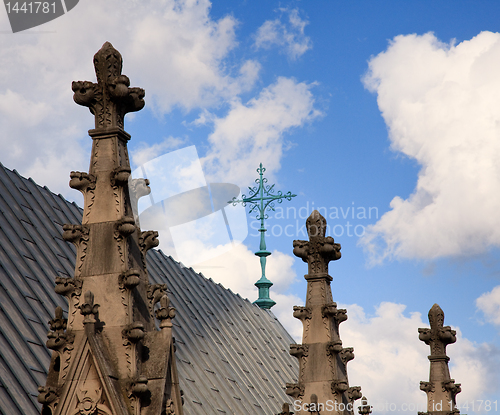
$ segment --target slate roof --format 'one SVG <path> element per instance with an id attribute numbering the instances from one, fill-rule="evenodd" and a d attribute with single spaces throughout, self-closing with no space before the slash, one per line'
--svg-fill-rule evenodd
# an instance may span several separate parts
<path id="1" fill-rule="evenodd" d="M 176 354 L 180 385 L 184 392 L 184 409 L 186 414 L 275 414 L 280 412 L 283 401 L 291 402 L 285 391 L 285 382 L 297 382 L 298 366 L 296 359 L 289 355 L 289 344 L 295 342 L 275 317 L 271 311 L 261 309 L 190 268 L 185 267 L 160 251 L 152 249 L 148 253 L 148 269 L 151 283 L 167 283 L 171 303 L 177 310 L 173 330 L 177 348 Z M 53 316 L 56 305 L 67 309 L 66 299 L 53 291 L 56 276 L 72 277 L 74 272 L 75 251 L 73 246 L 62 239 L 62 225 L 66 223 L 81 224 L 82 210 L 75 204 L 28 179 L 0 164 L 0 414 L 39 414 L 41 406 L 37 402 L 37 386 L 44 385 L 50 359 L 50 352 L 45 346 L 48 322 Z"/>

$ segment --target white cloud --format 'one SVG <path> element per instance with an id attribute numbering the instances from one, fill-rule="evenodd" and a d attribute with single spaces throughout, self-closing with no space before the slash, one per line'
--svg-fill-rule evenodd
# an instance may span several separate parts
<path id="1" fill-rule="evenodd" d="M 244 245 L 238 244 L 233 247 L 230 251 L 222 255 L 200 263 L 195 267 L 206 276 L 212 279 L 244 297 L 253 301 L 258 298 L 257 288 L 253 285 L 261 276 L 261 270 L 260 261 L 250 249 Z M 271 298 L 273 298 L 274 292 L 285 292 L 296 279 L 296 274 L 292 267 L 294 258 L 289 255 L 274 250 L 271 255 L 267 257 L 266 276 L 275 284 L 271 288 Z M 222 247 L 212 249 L 218 249 L 222 250 Z"/>
<path id="2" fill-rule="evenodd" d="M 362 387 L 362 392 L 368 399 L 378 413 L 404 413 L 403 404 L 414 404 L 413 414 L 418 411 L 426 411 L 426 394 L 419 389 L 420 381 L 428 381 L 430 364 L 428 360 L 429 346 L 418 339 L 418 327 L 429 327 L 428 321 L 423 322 L 420 313 L 405 313 L 405 305 L 385 302 L 377 307 L 374 315 L 369 316 L 362 307 L 355 305 L 341 306 L 347 308 L 349 319 L 340 325 L 340 333 L 344 347 L 354 347 L 355 359 L 348 364 L 349 385 Z M 487 399 L 498 384 L 497 368 L 500 362 L 497 349 L 487 344 L 477 345 L 463 337 L 459 329 L 454 327 L 457 331 L 457 342 L 447 347 L 447 353 L 450 358 L 450 373 L 452 378 L 462 385 L 462 392 L 456 397 L 459 403 L 480 399 Z M 390 404 L 394 404 L 395 411 L 386 409 Z"/>
<path id="3" fill-rule="evenodd" d="M 299 83 L 292 79 L 280 77 L 275 83 L 263 89 L 258 97 L 252 99 L 245 105 L 238 100 L 234 100 L 229 111 L 225 117 L 215 119 L 213 133 L 208 137 L 210 149 L 202 162 L 209 181 L 227 181 L 230 177 L 231 182 L 243 186 L 248 185 L 248 178 L 253 177 L 260 162 L 266 167 L 268 176 L 280 168 L 280 161 L 284 144 L 283 133 L 295 127 L 299 127 L 319 116 L 320 112 L 314 108 L 314 98 L 311 92 L 311 84 Z"/>
<path id="4" fill-rule="evenodd" d="M 261 276 L 261 269 L 259 260 L 252 251 L 242 244 L 234 245 L 231 250 L 226 250 L 224 246 L 220 246 L 213 249 L 221 252 L 221 255 L 216 255 L 212 252 L 200 252 L 200 256 L 209 255 L 210 259 L 199 264 L 194 267 L 198 272 L 202 272 L 207 278 L 212 278 L 215 282 L 219 283 L 253 302 L 258 298 L 258 291 L 254 284 Z M 301 339 L 302 329 L 302 323 L 292 317 L 293 306 L 302 304 L 303 300 L 293 294 L 287 293 L 288 289 L 296 280 L 296 274 L 293 268 L 294 257 L 278 251 L 273 251 L 271 256 L 267 257 L 266 277 L 274 283 L 270 290 L 270 296 L 276 303 L 271 310 L 284 326 L 287 331 L 297 340 Z"/>
<path id="5" fill-rule="evenodd" d="M 209 14 L 211 3 L 207 0 L 192 1 L 182 0 L 143 1 L 125 0 L 89 0 L 80 3 L 69 13 L 38 28 L 18 34 L 5 34 L 0 37 L 0 57 L 2 64 L 0 71 L 0 124 L 2 128 L 0 143 L 4 157 L 1 161 L 9 167 L 18 169 L 22 175 L 33 175 L 36 181 L 47 185 L 54 191 L 75 197 L 76 192 L 68 189 L 69 170 L 87 170 L 90 139 L 85 132 L 93 126 L 93 118 L 86 108 L 81 108 L 72 102 L 71 81 L 76 80 L 95 80 L 91 56 L 108 40 L 125 56 L 124 72 L 131 80 L 132 86 L 140 86 L 146 90 L 147 107 L 160 115 L 176 106 L 189 110 L 199 106 L 217 104 L 251 88 L 257 78 L 260 66 L 256 61 L 243 61 L 228 69 L 224 64 L 228 54 L 237 44 L 234 31 L 237 21 L 230 15 L 214 21 Z M 10 29 L 6 14 L 1 14 L 0 26 L 5 32 Z"/>
<path id="6" fill-rule="evenodd" d="M 500 154 L 500 112 L 500 79 L 494 69 L 500 65 L 500 33 L 483 32 L 469 41 L 445 44 L 437 40 L 433 34 L 398 36 L 391 42 L 387 50 L 369 61 L 369 71 L 364 80 L 366 87 L 377 94 L 378 106 L 388 127 L 392 149 L 414 159 L 421 165 L 415 190 L 407 200 L 397 196 L 390 202 L 391 209 L 374 225 L 369 227 L 361 243 L 370 250 L 375 261 L 393 257 L 414 258 L 433 258 L 455 255 L 469 255 L 486 251 L 490 246 L 500 246 L 500 168 L 498 161 Z"/>
<path id="7" fill-rule="evenodd" d="M 187 141 L 182 138 L 169 136 L 164 138 L 163 141 L 159 142 L 149 145 L 145 142 L 141 142 L 136 148 L 135 150 L 130 153 L 133 164 L 137 167 L 166 153 L 177 149 Z"/>
<path id="8" fill-rule="evenodd" d="M 212 21 L 209 15 L 210 1 L 178 2 L 169 1 L 158 14 L 150 14 L 151 8 L 145 9 L 143 18 L 133 24 L 134 30 L 123 44 L 133 73 L 137 73 L 136 82 L 141 82 L 158 111 L 167 112 L 175 105 L 179 105 L 187 109 L 219 103 L 221 99 L 228 99 L 252 87 L 258 76 L 260 65 L 254 61 L 244 61 L 233 77 L 222 64 L 229 51 L 237 45 L 234 29 L 237 23 L 233 17 L 227 16 L 217 21 Z"/>
<path id="9" fill-rule="evenodd" d="M 482 294 L 476 301 L 476 305 L 484 314 L 487 320 L 492 323 L 500 326 L 500 285 L 495 287 L 489 292 Z"/>
<path id="10" fill-rule="evenodd" d="M 312 48 L 312 43 L 310 38 L 304 34 L 304 30 L 309 21 L 300 18 L 298 9 L 291 9 L 279 8 L 281 16 L 274 20 L 268 20 L 258 29 L 255 38 L 255 48 L 269 49 L 275 46 L 283 47 L 289 58 L 294 60 L 303 55 L 308 50 Z M 284 15 L 289 19 L 284 24 L 282 21 Z"/>
<path id="11" fill-rule="evenodd" d="M 293 307 L 303 305 L 305 300 L 293 294 L 283 294 L 275 291 L 271 291 L 271 296 L 274 301 L 276 301 L 276 305 L 271 310 L 283 326 L 298 344 L 302 342 L 303 327 L 302 322 L 293 317 Z"/>

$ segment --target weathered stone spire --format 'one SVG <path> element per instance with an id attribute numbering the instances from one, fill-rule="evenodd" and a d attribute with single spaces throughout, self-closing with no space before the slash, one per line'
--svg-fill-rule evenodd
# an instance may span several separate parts
<path id="1" fill-rule="evenodd" d="M 346 364 L 354 358 L 353 348 L 343 348 L 339 333 L 339 324 L 347 319 L 346 310 L 337 308 L 337 304 L 333 300 L 330 285 L 332 277 L 328 275 L 328 265 L 330 261 L 341 259 L 340 247 L 332 237 L 326 237 L 326 219 L 317 211 L 313 211 L 306 223 L 309 241 L 295 240 L 293 253 L 308 264 L 308 272 L 305 276 L 307 283 L 306 307 L 294 307 L 294 316 L 303 322 L 303 344 L 291 344 L 289 353 L 299 359 L 299 375 L 297 384 L 287 384 L 287 394 L 300 402 L 301 410 L 295 411 L 296 415 L 303 415 L 311 413 L 354 414 L 353 401 L 362 397 L 359 387 L 349 387 Z"/>
<path id="2" fill-rule="evenodd" d="M 182 414 L 182 405 L 175 363 L 171 321 L 176 312 L 169 304 L 165 285 L 149 285 L 146 263 L 146 250 L 158 245 L 157 232 L 151 231 L 141 232 L 134 219 L 129 192 L 130 169 L 127 146 L 130 136 L 123 129 L 124 116 L 128 112 L 141 110 L 144 105 L 144 89 L 130 88 L 129 78 L 121 74 L 122 60 L 120 53 L 107 41 L 93 58 L 98 82 L 72 82 L 75 103 L 88 107 L 95 117 L 95 129 L 88 131 L 93 140 L 89 172 L 71 172 L 70 186 L 84 194 L 84 211 L 81 225 L 64 225 L 63 238 L 76 246 L 77 254 L 74 278 L 57 278 L 55 291 L 68 298 L 68 315 L 65 319 L 61 308 L 56 309 L 55 319 L 50 322 L 52 331 L 48 335 L 47 345 L 53 352 L 46 386 L 39 388 L 40 394 L 38 399 L 43 405 L 42 415 L 97 415 Z M 160 322 L 158 331 L 155 324 L 155 316 Z"/>
<path id="3" fill-rule="evenodd" d="M 451 329 L 450 326 L 443 326 L 444 320 L 444 311 L 435 303 L 428 313 L 430 328 L 419 328 L 419 339 L 430 346 L 431 354 L 427 357 L 430 361 L 430 374 L 428 383 L 424 381 L 420 382 L 420 389 L 427 393 L 427 412 L 419 414 L 440 415 L 446 415 L 460 413 L 456 406 L 455 396 L 461 391 L 460 384 L 455 384 L 455 380 L 450 378 L 448 363 L 450 359 L 446 354 L 446 345 L 456 342 L 456 331 Z"/>

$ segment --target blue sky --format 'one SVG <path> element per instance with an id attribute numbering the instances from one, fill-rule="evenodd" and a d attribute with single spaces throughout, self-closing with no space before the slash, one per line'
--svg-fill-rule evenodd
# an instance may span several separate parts
<path id="1" fill-rule="evenodd" d="M 500 154 L 500 23 L 500 3 L 493 1 L 311 1 L 143 1 L 82 1 L 65 16 L 28 31 L 11 35 L 6 13 L 0 19 L 1 32 L 0 123 L 3 128 L 1 162 L 72 200 L 82 201 L 67 185 L 70 170 L 87 170 L 91 142 L 85 132 L 93 126 L 92 115 L 72 102 L 71 80 L 95 80 L 91 57 L 107 39 L 124 55 L 124 71 L 133 85 L 146 88 L 146 109 L 126 118 L 126 130 L 133 136 L 129 146 L 135 167 L 163 154 L 194 145 L 200 160 L 198 165 L 208 183 L 235 183 L 245 192 L 257 177 L 256 169 L 261 161 L 267 169 L 266 174 L 277 189 L 298 194 L 291 202 L 284 202 L 268 222 L 268 277 L 275 283 L 271 296 L 278 302 L 273 311 L 294 336 L 300 335 L 300 324 L 292 319 L 292 306 L 304 304 L 306 264 L 292 255 L 292 239 L 306 239 L 300 230 L 311 207 L 326 209 L 335 240 L 342 245 L 342 260 L 330 264 L 334 300 L 347 307 L 350 319 L 340 327 L 345 346 L 355 347 L 356 359 L 349 366 L 351 384 L 358 384 L 375 406 L 384 401 L 425 403 L 425 395 L 418 390 L 418 381 L 428 379 L 427 346 L 419 342 L 416 328 L 428 326 L 427 312 L 436 301 L 446 313 L 445 322 L 460 331 L 457 343 L 448 347 L 453 377 L 463 384 L 459 402 L 500 398 L 500 336 L 500 222 L 500 170 L 496 167 Z M 253 254 L 259 242 L 252 216 L 248 216 L 249 236 L 240 244 L 217 257 L 221 247 L 204 246 L 211 259 L 193 267 L 253 301 L 257 297 L 252 283 L 260 277 L 258 259 Z M 399 398 L 392 397 L 391 388 L 400 390 Z M 161 248 L 169 254 L 168 240 Z"/>

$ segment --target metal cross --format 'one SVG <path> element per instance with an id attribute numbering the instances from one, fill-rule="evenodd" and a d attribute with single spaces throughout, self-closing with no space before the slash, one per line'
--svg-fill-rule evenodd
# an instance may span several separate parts
<path id="1" fill-rule="evenodd" d="M 276 304 L 269 296 L 269 289 L 273 284 L 265 275 L 266 257 L 272 254 L 267 250 L 265 240 L 265 232 L 264 221 L 269 218 L 265 211 L 275 211 L 275 202 L 280 203 L 285 199 L 289 201 L 297 195 L 289 193 L 284 194 L 279 190 L 275 195 L 274 185 L 267 185 L 268 180 L 262 176 L 266 170 L 260 162 L 260 167 L 256 170 L 259 174 L 259 178 L 254 181 L 258 186 L 249 187 L 250 192 L 248 198 L 244 193 L 241 200 L 234 197 L 230 202 L 234 207 L 237 203 L 241 203 L 244 207 L 248 204 L 252 205 L 248 213 L 259 211 L 255 219 L 260 220 L 261 224 L 259 231 L 261 233 L 259 250 L 254 254 L 260 258 L 262 273 L 261 277 L 255 284 L 259 290 L 259 298 L 254 303 L 264 309 L 269 309 Z"/>

